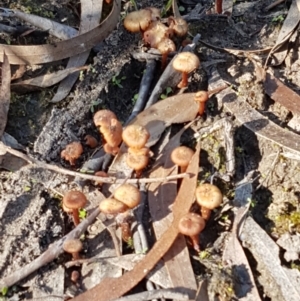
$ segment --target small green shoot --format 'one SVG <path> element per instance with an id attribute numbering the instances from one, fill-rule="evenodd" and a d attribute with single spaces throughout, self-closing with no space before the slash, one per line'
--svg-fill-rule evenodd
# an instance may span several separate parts
<path id="1" fill-rule="evenodd" d="M 91 113 L 94 113 L 95 111 L 95 107 L 99 105 L 99 104 L 103 102 L 102 101 L 100 98 L 99 100 L 93 101 L 91 104 L 91 109 L 90 107 Z"/>
<path id="2" fill-rule="evenodd" d="M 160 97 L 162 99 L 164 99 L 168 97 L 173 91 L 171 87 L 167 87 L 165 91 L 165 93 L 161 94 Z"/>
<path id="3" fill-rule="evenodd" d="M 84 72 L 82 69 L 79 74 L 79 81 L 83 81 L 84 79 Z"/>
<path id="4" fill-rule="evenodd" d="M 8 292 L 8 287 L 2 287 L 1 292 L 2 296 L 6 296 Z"/>
<path id="5" fill-rule="evenodd" d="M 172 5 L 172 0 L 168 0 L 167 2 L 162 9 L 161 16 L 164 17 L 166 16 L 167 12 L 171 9 Z"/>
<path id="6" fill-rule="evenodd" d="M 134 249 L 133 240 L 132 236 L 131 238 L 128 239 L 127 244 L 128 248 L 133 249 Z"/>
<path id="7" fill-rule="evenodd" d="M 138 95 L 140 94 L 137 93 L 135 94 L 134 95 L 131 100 L 132 100 L 132 101 L 133 106 L 136 102 L 138 98 Z"/>
<path id="8" fill-rule="evenodd" d="M 87 211 L 86 210 L 82 208 L 82 209 L 79 210 L 79 216 L 80 220 L 81 220 L 85 219 L 87 215 Z"/>
<path id="9" fill-rule="evenodd" d="M 247 198 L 247 202 L 250 203 L 250 207 L 253 208 L 257 205 L 257 201 L 255 199 Z"/>
<path id="10" fill-rule="evenodd" d="M 273 23 L 283 23 L 284 19 L 285 19 L 283 15 L 280 15 L 273 17 L 271 21 Z"/>
<path id="11" fill-rule="evenodd" d="M 199 257 L 201 260 L 206 259 L 210 257 L 210 253 L 208 251 L 204 250 L 199 252 Z"/>
<path id="12" fill-rule="evenodd" d="M 137 5 L 135 0 L 130 0 L 130 2 L 136 11 L 138 10 Z"/>
<path id="13" fill-rule="evenodd" d="M 24 192 L 29 192 L 31 189 L 31 187 L 27 185 L 25 187 L 24 185 L 24 189 L 23 187 Z"/>
<path id="14" fill-rule="evenodd" d="M 123 81 L 126 79 L 126 76 L 120 77 L 119 79 L 118 75 L 116 75 L 112 77 L 112 83 L 113 85 L 118 87 L 122 89 L 123 87 L 121 83 Z"/>

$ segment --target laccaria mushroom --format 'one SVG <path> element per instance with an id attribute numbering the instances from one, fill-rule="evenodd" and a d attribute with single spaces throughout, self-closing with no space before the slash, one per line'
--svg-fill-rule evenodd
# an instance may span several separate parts
<path id="1" fill-rule="evenodd" d="M 111 118 L 109 125 L 107 126 L 102 126 L 100 127 L 100 131 L 103 135 L 105 140 L 111 147 L 115 147 L 119 146 L 122 141 L 122 125 L 117 119 L 113 118 L 112 120 Z"/>
<path id="2" fill-rule="evenodd" d="M 157 48 L 158 44 L 164 39 L 169 37 L 169 28 L 159 21 L 153 21 L 144 33 L 143 36 L 145 43 L 149 44 L 152 48 Z"/>
<path id="3" fill-rule="evenodd" d="M 215 12 L 218 14 L 222 14 L 223 9 L 222 8 L 222 4 L 223 0 L 215 0 Z"/>
<path id="4" fill-rule="evenodd" d="M 222 202 L 223 198 L 222 194 L 220 190 L 217 186 L 207 183 L 203 184 L 200 184 L 196 189 L 195 193 L 197 202 L 201 207 L 201 213 L 202 217 L 206 220 L 208 220 L 211 214 L 211 210 L 212 210 L 218 207 Z"/>
<path id="5" fill-rule="evenodd" d="M 108 174 L 104 171 L 98 171 L 93 175 L 97 176 L 102 177 L 108 177 Z M 96 181 L 95 184 L 96 185 L 102 186 L 103 182 L 99 181 Z"/>
<path id="6" fill-rule="evenodd" d="M 194 155 L 194 151 L 191 149 L 185 146 L 179 146 L 173 150 L 171 154 L 171 158 L 172 162 L 180 167 L 180 171 L 181 173 L 185 172 L 191 160 L 193 155 Z"/>
<path id="7" fill-rule="evenodd" d="M 175 18 L 176 17 L 169 17 L 168 24 L 169 22 L 169 27 L 174 33 L 176 35 L 180 37 L 182 37 L 186 35 L 188 31 L 188 24 L 183 18 L 179 17 Z"/>
<path id="8" fill-rule="evenodd" d="M 142 171 L 148 164 L 149 160 L 149 156 L 147 155 L 139 155 L 132 153 L 128 153 L 126 158 L 126 162 L 129 167 L 135 170 L 136 176 L 138 179 L 141 175 Z"/>
<path id="9" fill-rule="evenodd" d="M 86 197 L 85 196 L 82 192 L 78 191 L 70 191 L 66 193 L 63 198 L 63 202 L 64 206 L 68 208 L 73 210 L 73 220 L 76 227 L 80 222 L 79 215 L 79 209 L 84 207 L 86 205 L 87 201 Z"/>
<path id="10" fill-rule="evenodd" d="M 173 63 L 173 68 L 177 71 L 182 72 L 182 79 L 180 83 L 179 83 L 177 87 L 180 88 L 186 87 L 188 83 L 188 74 L 190 73 L 199 67 L 200 63 L 199 59 L 194 53 L 188 52 L 181 52 L 174 58 Z"/>
<path id="11" fill-rule="evenodd" d="M 117 119 L 116 115 L 111 111 L 109 110 L 100 110 L 96 112 L 93 118 L 94 123 L 98 128 L 104 126 L 109 126 L 111 121 L 111 119 Z"/>
<path id="12" fill-rule="evenodd" d="M 182 234 L 190 237 L 192 242 L 193 248 L 198 252 L 200 252 L 199 239 L 199 234 L 205 227 L 205 220 L 199 215 L 195 213 L 188 213 L 182 217 L 179 221 L 178 228 L 179 232 Z"/>
<path id="13" fill-rule="evenodd" d="M 145 10 L 150 10 L 151 14 L 151 18 L 153 22 L 154 21 L 160 20 L 161 16 L 161 14 L 160 9 L 159 9 L 155 7 L 146 7 Z"/>
<path id="14" fill-rule="evenodd" d="M 140 9 L 142 10 L 135 11 L 128 13 L 124 20 L 124 27 L 129 31 L 135 33 L 146 30 L 150 24 L 152 20 L 152 13 L 151 9 Z"/>
<path id="15" fill-rule="evenodd" d="M 150 136 L 150 135 L 148 131 L 145 127 L 135 124 L 131 124 L 133 125 L 128 125 L 124 130 L 122 134 L 122 136 L 123 140 L 128 147 L 136 149 L 140 149 L 144 147 L 148 140 Z"/>
<path id="16" fill-rule="evenodd" d="M 72 142 L 66 146 L 64 150 L 61 151 L 61 158 L 67 161 L 69 161 L 70 165 L 75 165 L 76 161 L 81 155 L 83 151 L 83 148 L 80 142 Z"/>
<path id="17" fill-rule="evenodd" d="M 148 147 L 138 148 L 133 148 L 129 147 L 128 149 L 128 153 L 135 155 L 142 156 L 150 156 L 150 149 Z"/>
<path id="18" fill-rule="evenodd" d="M 199 111 L 198 111 L 200 116 L 203 115 L 205 109 L 205 105 L 208 99 L 209 99 L 209 95 L 207 91 L 201 91 L 203 90 L 196 92 L 195 99 L 194 97 L 195 102 L 199 103 Z"/>
<path id="19" fill-rule="evenodd" d="M 116 214 L 124 212 L 128 210 L 128 207 L 123 203 L 113 198 L 108 198 L 103 200 L 102 200 L 99 205 L 99 206 L 100 211 L 106 214 L 116 215 Z"/>
<path id="20" fill-rule="evenodd" d="M 87 135 L 84 137 L 85 143 L 85 144 L 91 148 L 95 148 L 98 144 L 98 142 L 96 138 L 91 135 Z"/>
<path id="21" fill-rule="evenodd" d="M 164 39 L 163 39 L 158 43 L 157 48 L 161 53 L 162 55 L 162 59 L 161 66 L 163 70 L 166 66 L 167 58 L 169 53 L 175 51 L 176 49 L 176 47 L 174 43 L 171 39 L 167 38 L 166 38 Z"/>
<path id="22" fill-rule="evenodd" d="M 140 202 L 141 198 L 141 194 L 138 188 L 135 186 L 131 184 L 126 183 L 121 185 L 115 190 L 114 194 L 114 198 L 119 201 L 125 204 L 128 208 L 132 209 L 136 207 Z"/>
<path id="23" fill-rule="evenodd" d="M 119 147 L 117 146 L 112 147 L 112 146 L 107 143 L 103 144 L 103 149 L 106 153 L 111 154 L 115 156 L 119 151 Z"/>
<path id="24" fill-rule="evenodd" d="M 73 260 L 77 260 L 80 259 L 79 253 L 82 249 L 83 247 L 82 242 L 78 239 L 67 239 L 69 240 L 65 240 L 63 244 L 63 250 L 68 253 L 72 254 Z"/>

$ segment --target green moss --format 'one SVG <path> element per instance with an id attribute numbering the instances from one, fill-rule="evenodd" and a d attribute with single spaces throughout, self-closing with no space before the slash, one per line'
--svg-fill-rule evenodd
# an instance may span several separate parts
<path id="1" fill-rule="evenodd" d="M 293 227 L 298 233 L 300 230 L 300 212 L 298 211 L 293 211 L 295 212 L 281 214 L 281 215 L 276 216 L 274 220 L 275 225 L 273 229 L 272 230 L 277 233 L 280 234 L 287 233 L 285 232 L 289 231 L 290 227 Z"/>

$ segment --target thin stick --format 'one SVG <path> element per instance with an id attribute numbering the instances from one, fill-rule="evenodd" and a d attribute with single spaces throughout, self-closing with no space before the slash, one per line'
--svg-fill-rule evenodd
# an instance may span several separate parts
<path id="1" fill-rule="evenodd" d="M 73 239 L 80 237 L 81 234 L 85 232 L 87 228 L 95 219 L 99 215 L 100 211 L 98 207 L 75 228 L 69 233 L 65 236 L 59 240 L 50 245 L 46 251 L 38 257 L 28 264 L 21 268 L 10 274 L 6 277 L 0 280 L 0 290 L 6 287 L 6 288 L 10 287 L 31 274 L 37 270 L 41 267 L 52 261 L 65 251 L 63 251 L 63 244 L 65 240 Z"/>
<path id="2" fill-rule="evenodd" d="M 286 1 L 284 0 L 278 0 L 274 2 L 268 6 L 263 10 L 268 11 L 280 4 Z"/>
<path id="3" fill-rule="evenodd" d="M 76 172 L 62 168 L 58 166 L 45 163 L 32 158 L 27 155 L 8 146 L 0 142 L 0 149 L 10 153 L 24 160 L 33 166 L 50 170 L 54 171 L 58 173 L 64 174 L 76 177 L 80 177 L 84 179 L 106 183 L 115 184 L 119 184 L 123 183 L 124 179 L 118 179 L 114 177 L 102 177 L 91 175 Z M 146 183 L 165 182 L 177 179 L 184 178 L 192 176 L 187 173 L 182 173 L 177 175 L 172 175 L 160 178 L 150 178 L 132 179 L 128 179 L 126 183 Z"/>
<path id="4" fill-rule="evenodd" d="M 182 293 L 175 289 L 159 289 L 161 290 L 147 291 L 123 297 L 113 300 L 114 301 L 144 301 L 148 300 L 166 298 L 164 299 L 179 300 L 189 300 L 189 298 L 187 294 Z"/>

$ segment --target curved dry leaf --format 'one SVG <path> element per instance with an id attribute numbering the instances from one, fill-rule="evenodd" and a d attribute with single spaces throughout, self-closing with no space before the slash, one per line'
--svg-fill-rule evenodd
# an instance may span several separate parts
<path id="1" fill-rule="evenodd" d="M 117 24 L 121 6 L 121 0 L 115 0 L 112 10 L 108 17 L 97 27 L 85 33 L 70 39 L 53 44 L 39 45 L 26 46 L 4 45 L 0 45 L 0 58 L 2 61 L 3 53 L 5 52 L 8 58 L 10 64 L 42 64 L 67 58 L 84 52 L 90 49 L 109 35 L 113 30 Z"/>
<path id="2" fill-rule="evenodd" d="M 49 32 L 52 35 L 60 39 L 64 40 L 69 39 L 78 35 L 78 30 L 74 29 L 74 28 L 54 21 L 50 19 L 38 16 L 37 15 L 24 13 L 18 10 L 14 9 L 10 10 L 7 11 L 10 12 L 11 10 L 11 17 L 16 16 L 16 17 L 25 21 L 39 28 Z"/>
<path id="3" fill-rule="evenodd" d="M 78 67 L 70 68 L 58 71 L 54 73 L 47 74 L 30 79 L 22 81 L 17 83 L 11 84 L 12 91 L 13 90 L 29 92 L 28 91 L 36 90 L 36 88 L 44 88 L 52 86 L 58 83 L 69 75 L 75 72 L 88 69 L 87 65 L 82 67 Z"/>
<path id="4" fill-rule="evenodd" d="M 123 295 L 139 283 L 154 267 L 161 258 L 168 250 L 172 245 L 178 235 L 178 231 L 177 227 L 180 217 L 189 211 L 195 191 L 190 187 L 196 187 L 197 181 L 197 177 L 199 166 L 199 158 L 200 146 L 198 143 L 197 149 L 187 169 L 187 173 L 194 175 L 189 178 L 184 178 L 177 196 L 174 203 L 173 209 L 174 215 L 174 219 L 168 229 L 154 245 L 152 249 L 147 254 L 143 260 L 136 264 L 133 270 L 126 273 L 121 277 L 117 278 L 107 278 L 95 287 L 78 296 L 73 299 L 75 301 L 83 301 L 87 300 L 92 301 L 109 301 L 117 298 Z"/>
<path id="5" fill-rule="evenodd" d="M 81 14 L 80 29 L 79 33 L 81 34 L 90 30 L 94 28 L 99 24 L 101 17 L 102 12 L 103 0 L 81 0 Z M 56 93 L 50 102 L 56 103 L 67 97 L 76 81 L 80 73 L 76 73 L 69 76 L 61 82 L 58 88 Z M 85 64 L 90 52 L 89 50 L 85 52 L 72 57 L 68 60 L 67 68 L 75 67 L 79 67 Z"/>
<path id="6" fill-rule="evenodd" d="M 8 59 L 5 53 L 1 56 L 3 56 L 3 61 L 1 73 L 1 77 L 0 98 L 0 138 L 1 138 L 4 132 L 6 126 L 7 120 L 7 116 L 9 108 L 10 100 L 10 91 L 11 75 L 11 71 Z"/>

